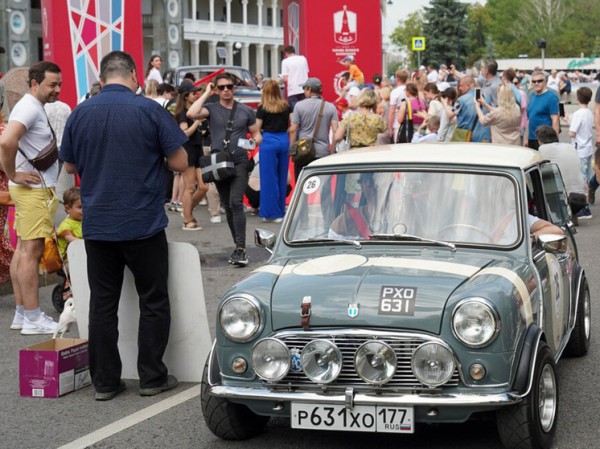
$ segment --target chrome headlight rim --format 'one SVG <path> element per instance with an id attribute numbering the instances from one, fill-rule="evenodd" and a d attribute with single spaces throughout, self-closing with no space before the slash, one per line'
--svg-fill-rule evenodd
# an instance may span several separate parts
<path id="1" fill-rule="evenodd" d="M 338 346 L 330 340 L 322 338 L 317 338 L 312 340 L 303 347 L 301 351 L 302 369 L 304 375 L 312 381 L 320 385 L 324 385 L 329 384 L 333 382 L 338 379 L 341 372 L 343 368 L 343 356 Z M 304 359 L 305 354 L 304 352 L 310 345 L 315 343 L 323 343 L 330 346 L 335 353 L 340 362 L 340 366 L 338 371 L 329 379 L 325 381 L 321 379 L 316 379 L 312 373 L 310 375 L 307 371 L 307 364 Z"/>
<path id="2" fill-rule="evenodd" d="M 270 383 L 278 382 L 279 381 L 287 376 L 290 370 L 290 356 L 289 349 L 286 344 L 282 341 L 276 338 L 271 337 L 267 337 L 259 340 L 253 345 L 251 353 L 252 368 L 254 372 L 261 379 Z M 287 352 L 287 368 L 284 373 L 278 376 L 271 378 L 262 375 L 257 371 L 254 357 L 255 351 L 257 346 L 267 341 L 271 341 L 275 342 L 283 347 Z"/>
<path id="3" fill-rule="evenodd" d="M 451 326 L 454 337 L 463 344 L 471 348 L 482 348 L 488 346 L 494 342 L 500 332 L 501 326 L 501 320 L 498 312 L 494 304 L 488 299 L 480 297 L 469 297 L 458 302 L 453 311 L 452 315 Z M 469 342 L 462 338 L 459 332 L 457 331 L 455 323 L 456 316 L 461 307 L 462 307 L 469 303 L 477 303 L 485 306 L 488 310 L 495 323 L 494 330 L 491 336 L 485 341 L 477 344 Z"/>
<path id="4" fill-rule="evenodd" d="M 411 357 L 411 369 L 416 379 L 424 385 L 430 388 L 434 388 L 442 386 L 451 380 L 455 372 L 459 366 L 457 359 L 453 350 L 449 345 L 442 341 L 426 341 L 417 347 L 413 353 Z M 439 346 L 447 350 L 450 356 L 453 365 L 453 369 L 447 379 L 441 382 L 430 383 L 423 382 L 416 372 L 415 365 L 415 355 L 422 347 L 433 345 Z"/>
<path id="5" fill-rule="evenodd" d="M 397 370 L 397 356 L 393 348 L 387 343 L 383 341 L 377 340 L 368 340 L 359 346 L 355 352 L 354 359 L 354 370 L 363 381 L 369 384 L 380 386 L 385 384 L 391 380 L 392 380 Z M 390 350 L 393 355 L 394 359 L 393 370 L 392 374 L 385 379 L 380 381 L 374 381 L 366 378 L 360 370 L 357 364 L 357 357 L 360 350 L 367 345 L 374 343 L 379 344 L 389 350 Z"/>
<path id="6" fill-rule="evenodd" d="M 265 323 L 264 311 L 259 302 L 254 296 L 243 293 L 238 293 L 230 296 L 223 300 L 220 305 L 217 314 L 219 326 L 225 337 L 235 342 L 247 342 L 251 341 L 259 335 L 260 335 L 264 327 Z M 221 315 L 225 306 L 235 300 L 241 300 L 246 302 L 253 306 L 257 313 L 259 321 L 258 326 L 256 326 L 252 333 L 243 337 L 237 337 L 230 334 L 223 325 Z"/>

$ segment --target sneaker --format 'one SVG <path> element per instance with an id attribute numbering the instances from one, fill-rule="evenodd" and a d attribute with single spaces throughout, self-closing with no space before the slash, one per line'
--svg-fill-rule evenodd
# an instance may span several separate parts
<path id="1" fill-rule="evenodd" d="M 220 215 L 214 215 L 216 216 L 211 216 L 210 221 L 212 223 L 221 223 L 222 221 L 222 219 Z"/>
<path id="2" fill-rule="evenodd" d="M 595 204 L 595 189 L 591 189 L 591 187 L 588 192 L 588 200 L 589 204 Z"/>
<path id="3" fill-rule="evenodd" d="M 105 392 L 96 392 L 95 395 L 95 400 L 100 401 L 106 401 L 114 399 L 118 394 L 122 392 L 126 389 L 126 385 L 124 381 L 122 380 L 121 380 L 116 390 Z"/>
<path id="4" fill-rule="evenodd" d="M 24 321 L 24 315 L 15 311 L 15 313 L 12 324 L 11 323 L 10 329 L 15 330 L 22 330 Z"/>
<path id="5" fill-rule="evenodd" d="M 578 219 L 580 219 L 584 220 L 593 218 L 592 215 L 591 211 L 587 208 L 582 208 L 576 215 Z"/>
<path id="6" fill-rule="evenodd" d="M 21 335 L 53 334 L 56 329 L 58 324 L 51 318 L 47 316 L 42 312 L 39 321 L 31 321 L 25 317 L 24 318 L 23 326 L 21 331 Z"/>
<path id="7" fill-rule="evenodd" d="M 163 385 L 157 387 L 145 388 L 140 388 L 139 393 L 140 396 L 154 396 L 163 392 L 168 391 L 174 389 L 178 385 L 178 381 L 176 377 L 172 375 L 168 375 L 167 380 Z"/>
<path id="8" fill-rule="evenodd" d="M 233 252 L 228 260 L 230 264 L 238 266 L 246 266 L 249 262 L 244 248 L 241 247 L 237 247 Z"/>

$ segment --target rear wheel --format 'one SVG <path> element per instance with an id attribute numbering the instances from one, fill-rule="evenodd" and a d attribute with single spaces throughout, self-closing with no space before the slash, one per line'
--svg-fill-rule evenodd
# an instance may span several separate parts
<path id="1" fill-rule="evenodd" d="M 55 309 L 58 313 L 62 313 L 64 309 L 64 304 L 65 302 L 63 298 L 63 284 L 58 284 L 60 285 L 56 285 L 52 292 L 52 302 Z"/>
<path id="2" fill-rule="evenodd" d="M 208 362 L 204 368 L 201 387 L 201 403 L 204 419 L 210 431 L 217 436 L 226 440 L 242 440 L 250 438 L 262 432 L 270 417 L 258 415 L 254 413 L 247 407 L 243 405 L 233 403 L 226 399 L 211 395 L 208 391 Z"/>
<path id="3" fill-rule="evenodd" d="M 591 301 L 589 287 L 586 279 L 584 281 L 578 299 L 576 321 L 564 354 L 575 357 L 580 357 L 585 355 L 588 351 L 590 343 L 591 329 Z"/>
<path id="4" fill-rule="evenodd" d="M 559 394 L 555 363 L 550 350 L 543 341 L 538 349 L 534 370 L 532 387 L 529 394 L 520 404 L 500 409 L 497 413 L 497 425 L 501 440 L 504 446 L 509 449 L 547 449 L 551 447 L 556 429 L 558 412 Z"/>

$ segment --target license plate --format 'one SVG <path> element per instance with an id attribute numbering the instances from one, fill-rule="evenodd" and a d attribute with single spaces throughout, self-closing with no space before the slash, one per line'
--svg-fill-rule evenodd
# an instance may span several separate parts
<path id="1" fill-rule="evenodd" d="M 396 433 L 414 433 L 414 415 L 412 407 L 400 407 L 357 405 L 351 410 L 342 405 L 331 405 L 296 403 L 291 403 L 291 424 L 292 428 L 373 432 Z"/>

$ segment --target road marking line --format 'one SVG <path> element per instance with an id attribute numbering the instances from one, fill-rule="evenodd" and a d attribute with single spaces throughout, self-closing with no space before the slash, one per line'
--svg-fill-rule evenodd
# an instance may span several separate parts
<path id="1" fill-rule="evenodd" d="M 128 428 L 138 424 L 163 412 L 171 408 L 200 395 L 200 385 L 196 385 L 180 393 L 132 414 L 126 417 L 112 423 L 93 432 L 58 448 L 59 449 L 83 449 L 120 432 Z"/>

